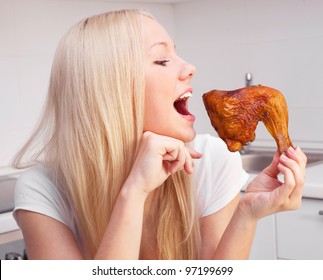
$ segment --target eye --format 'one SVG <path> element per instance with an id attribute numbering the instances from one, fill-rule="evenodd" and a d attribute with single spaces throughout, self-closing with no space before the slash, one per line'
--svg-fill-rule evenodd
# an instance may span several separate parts
<path id="1" fill-rule="evenodd" d="M 158 65 L 165 66 L 167 66 L 167 63 L 170 61 L 168 60 L 160 60 L 153 62 Z"/>

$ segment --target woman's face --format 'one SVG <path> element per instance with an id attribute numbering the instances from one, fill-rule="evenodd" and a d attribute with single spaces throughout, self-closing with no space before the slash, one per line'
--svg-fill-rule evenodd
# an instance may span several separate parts
<path id="1" fill-rule="evenodd" d="M 176 55 L 174 44 L 165 30 L 159 23 L 143 15 L 142 20 L 145 57 L 145 78 L 146 82 L 145 97 L 145 113 L 144 130 L 179 139 L 185 142 L 193 141 L 195 134 L 193 125 L 195 118 L 188 110 L 188 99 L 192 93 L 190 82 L 195 72 L 195 67 L 189 64 Z"/>

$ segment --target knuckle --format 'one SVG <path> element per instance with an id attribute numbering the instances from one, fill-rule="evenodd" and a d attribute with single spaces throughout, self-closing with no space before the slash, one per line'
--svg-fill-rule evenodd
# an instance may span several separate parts
<path id="1" fill-rule="evenodd" d="M 185 146 L 185 145 L 182 141 L 178 140 L 176 140 L 177 142 L 178 148 L 182 150 L 184 150 Z"/>
<path id="2" fill-rule="evenodd" d="M 151 132 L 147 131 L 148 132 L 144 132 L 142 138 L 142 139 L 144 142 L 148 142 L 153 138 L 153 134 Z"/>
<path id="3" fill-rule="evenodd" d="M 303 187 L 304 187 L 305 182 L 305 178 L 303 177 L 299 179 L 299 185 Z"/>
<path id="4" fill-rule="evenodd" d="M 145 139 L 150 139 L 154 138 L 154 134 L 153 133 L 149 131 L 146 131 L 144 132 L 142 137 Z"/>
<path id="5" fill-rule="evenodd" d="M 302 205 L 302 202 L 300 198 L 299 200 L 297 200 L 294 204 L 294 210 L 300 209 Z"/>
<path id="6" fill-rule="evenodd" d="M 296 198 L 294 199 L 290 199 L 286 200 L 280 204 L 280 209 L 283 211 L 296 210 L 301 208 L 302 204 L 302 199 L 300 198 Z"/>
<path id="7" fill-rule="evenodd" d="M 300 208 L 301 206 L 301 202 L 299 201 L 293 201 L 293 204 L 292 202 L 289 209 L 292 210 L 296 210 Z"/>

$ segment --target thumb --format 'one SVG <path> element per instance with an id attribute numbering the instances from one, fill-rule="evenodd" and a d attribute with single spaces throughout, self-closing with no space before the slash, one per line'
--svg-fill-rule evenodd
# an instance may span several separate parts
<path id="1" fill-rule="evenodd" d="M 278 150 L 277 150 L 270 165 L 266 168 L 264 170 L 266 173 L 272 177 L 274 177 L 278 176 L 279 172 L 280 172 L 278 168 L 279 159 L 280 155 Z"/>

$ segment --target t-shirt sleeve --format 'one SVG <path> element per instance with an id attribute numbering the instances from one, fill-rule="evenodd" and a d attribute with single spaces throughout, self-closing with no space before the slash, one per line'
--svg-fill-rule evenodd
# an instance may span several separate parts
<path id="1" fill-rule="evenodd" d="M 67 218 L 64 214 L 64 205 L 62 197 L 59 192 L 56 186 L 52 182 L 49 177 L 45 169 L 42 167 L 36 166 L 38 167 L 32 167 L 20 175 L 17 181 L 15 189 L 15 207 L 13 213 L 13 215 L 17 222 L 19 227 L 19 222 L 17 219 L 16 211 L 20 209 L 36 212 L 50 217 L 55 219 L 65 224 L 68 224 Z"/>
<path id="2" fill-rule="evenodd" d="M 248 174 L 243 170 L 241 157 L 239 152 L 232 153 L 227 148 L 224 142 L 220 138 L 207 135 L 199 135 L 196 140 L 195 149 L 203 154 L 202 160 L 195 160 L 195 167 L 193 181 L 197 188 L 197 192 L 201 216 L 207 216 L 218 211 L 227 205 L 241 190 L 245 184 L 248 178 Z"/>

